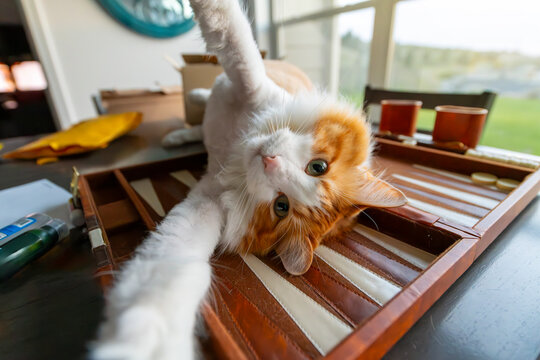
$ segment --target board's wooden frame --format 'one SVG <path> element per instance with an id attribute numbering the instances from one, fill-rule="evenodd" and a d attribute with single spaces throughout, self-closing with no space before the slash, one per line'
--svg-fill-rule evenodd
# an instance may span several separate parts
<path id="1" fill-rule="evenodd" d="M 492 173 L 498 176 L 521 180 L 521 184 L 475 225 L 471 228 L 456 225 L 409 207 L 387 210 L 382 211 L 391 216 L 399 216 L 413 222 L 444 232 L 453 240 L 453 244 L 440 254 L 436 260 L 400 292 L 331 351 L 325 358 L 334 360 L 364 358 L 380 358 L 386 353 L 466 270 L 473 262 L 540 191 L 540 170 L 534 171 L 530 169 L 465 156 L 432 149 L 410 146 L 384 139 L 377 139 L 377 152 L 382 155 L 462 173 L 481 171 Z M 172 159 L 91 174 L 82 175 L 79 180 L 79 188 L 82 204 L 88 227 L 104 229 L 89 182 L 96 178 L 110 176 L 115 178 L 139 213 L 146 228 L 152 230 L 156 224 L 156 217 L 141 202 L 126 179 L 154 169 L 171 170 L 183 169 L 206 161 L 206 155 L 202 153 L 188 157 Z M 211 335 L 212 349 L 219 358 L 230 359 L 241 359 L 245 357 L 221 323 L 211 307 L 203 306 L 203 315 Z M 94 249 L 101 274 L 99 278 L 104 286 L 108 286 L 112 280 L 110 269 L 114 269 L 117 265 L 110 251 L 110 243 L 105 231 L 103 231 L 103 246 Z"/>

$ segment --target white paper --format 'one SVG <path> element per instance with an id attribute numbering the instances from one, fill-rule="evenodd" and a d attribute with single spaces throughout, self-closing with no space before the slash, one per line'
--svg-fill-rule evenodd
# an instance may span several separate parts
<path id="1" fill-rule="evenodd" d="M 62 219 L 70 228 L 73 227 L 69 219 L 69 207 L 68 200 L 72 197 L 69 192 L 46 179 L 36 181 L 0 191 L 0 228 L 10 224 L 19 219 L 31 213 L 40 212 L 54 218 Z"/>

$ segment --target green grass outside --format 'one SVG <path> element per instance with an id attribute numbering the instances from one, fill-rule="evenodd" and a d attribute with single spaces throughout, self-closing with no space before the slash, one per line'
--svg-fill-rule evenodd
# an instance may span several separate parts
<path id="1" fill-rule="evenodd" d="M 507 149 L 515 151 L 540 155 L 540 100 L 532 99 L 524 99 L 505 97 L 497 97 L 481 139 L 480 144 L 500 148 Z M 435 119 L 435 111 L 422 109 L 419 115 L 417 126 L 420 129 L 432 130 Z M 363 99 L 362 94 L 348 94 L 349 99 L 361 105 Z"/>

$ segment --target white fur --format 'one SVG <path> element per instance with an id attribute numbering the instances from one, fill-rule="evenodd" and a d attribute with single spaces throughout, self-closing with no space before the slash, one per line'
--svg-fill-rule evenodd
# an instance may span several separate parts
<path id="1" fill-rule="evenodd" d="M 204 189 L 208 187 L 208 180 L 202 179 L 185 201 L 173 208 L 167 217 L 137 250 L 134 258 L 127 263 L 120 273 L 116 283 L 107 296 L 106 321 L 101 327 L 98 341 L 92 345 L 91 359 L 188 359 L 194 357 L 194 341 L 193 334 L 197 311 L 201 300 L 205 295 L 211 281 L 211 271 L 208 261 L 217 244 L 222 224 L 222 210 L 214 200 L 215 194 Z"/>
<path id="2" fill-rule="evenodd" d="M 211 93 L 211 89 L 200 88 L 196 88 L 196 89 L 191 90 L 188 95 L 188 101 L 193 104 L 201 106 L 205 106 L 209 98 Z"/>
<path id="3" fill-rule="evenodd" d="M 316 93 L 293 98 L 267 78 L 259 52 L 252 38 L 250 27 L 236 0 L 192 0 L 191 5 L 197 17 L 209 51 L 216 53 L 226 72 L 218 77 L 208 100 L 202 127 L 179 130 L 163 142 L 167 144 L 194 141 L 204 135 L 204 143 L 209 154 L 208 172 L 186 199 L 172 210 L 155 232 L 151 233 L 137 251 L 135 257 L 125 265 L 107 299 L 106 320 L 102 326 L 98 340 L 92 344 L 91 359 L 188 359 L 194 357 L 194 329 L 197 310 L 209 287 L 211 272 L 208 259 L 219 243 L 223 249 L 234 250 L 244 234 L 255 207 L 260 201 L 269 202 L 280 192 L 286 193 L 294 207 L 294 201 L 317 206 L 316 188 L 319 180 L 306 174 L 304 170 L 312 156 L 311 149 L 313 142 L 311 131 L 319 113 L 329 102 L 326 96 Z M 265 174 L 260 155 L 279 155 L 280 168 L 271 174 Z"/>
<path id="4" fill-rule="evenodd" d="M 181 145 L 192 142 L 197 142 L 203 140 L 202 127 L 199 125 L 188 128 L 184 128 L 175 130 L 167 134 L 162 140 L 162 145 L 165 147 L 173 147 Z"/>

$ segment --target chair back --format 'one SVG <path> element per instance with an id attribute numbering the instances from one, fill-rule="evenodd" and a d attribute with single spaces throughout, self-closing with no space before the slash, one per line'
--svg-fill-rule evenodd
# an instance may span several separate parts
<path id="1" fill-rule="evenodd" d="M 422 108 L 427 109 L 434 109 L 439 105 L 451 105 L 484 108 L 488 110 L 488 118 L 497 94 L 489 91 L 485 91 L 479 94 L 447 93 L 415 92 L 411 92 L 395 91 L 377 88 L 366 85 L 364 95 L 363 107 L 366 112 L 370 104 L 379 104 L 383 100 L 393 99 L 402 100 L 418 100 L 422 101 Z"/>

